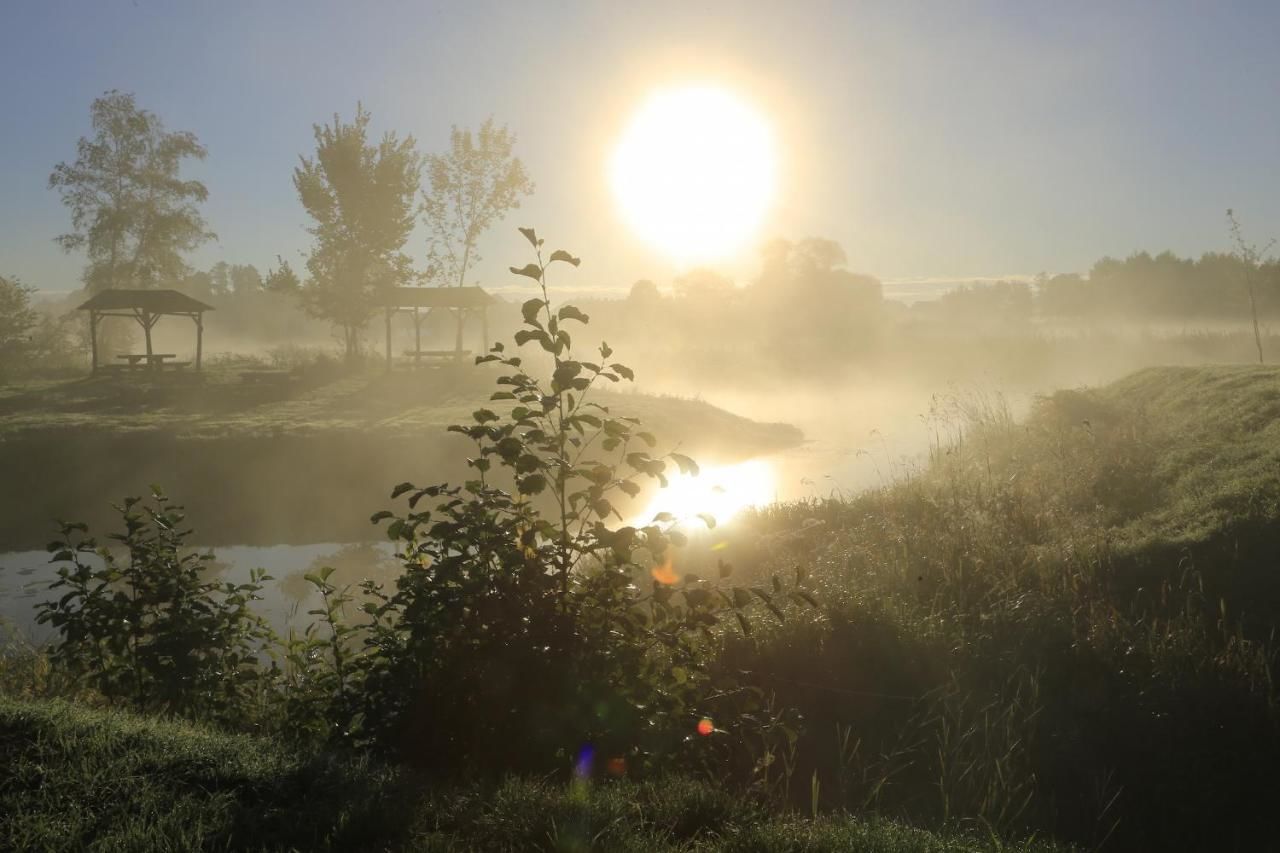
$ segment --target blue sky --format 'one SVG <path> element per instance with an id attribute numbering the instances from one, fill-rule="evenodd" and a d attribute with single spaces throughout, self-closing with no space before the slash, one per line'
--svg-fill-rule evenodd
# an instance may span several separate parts
<path id="1" fill-rule="evenodd" d="M 683 82 L 716 83 L 741 92 L 764 109 L 780 137 L 783 184 L 763 236 L 828 236 L 844 245 L 852 267 L 890 279 L 941 278 L 1084 270 L 1099 256 L 1169 248 L 1185 255 L 1226 248 L 1225 209 L 1233 206 L 1258 240 L 1280 235 L 1280 61 L 1278 3 L 782 2 L 727 3 L 407 2 L 208 2 L 0 0 L 0 270 L 44 289 L 74 288 L 83 261 L 52 243 L 69 222 L 46 176 L 88 130 L 88 105 L 107 88 L 130 91 L 171 128 L 195 131 L 210 157 L 191 171 L 210 188 L 206 217 L 220 238 L 190 258 L 200 268 L 221 260 L 268 267 L 278 253 L 297 262 L 309 241 L 290 177 L 298 155 L 312 150 L 311 125 L 365 103 L 376 129 L 414 135 L 425 152 L 443 149 L 451 124 L 474 126 L 491 114 L 515 130 L 538 192 L 486 241 L 480 280 L 505 285 L 505 265 L 525 260 L 515 226 L 528 224 L 586 260 L 575 286 L 622 287 L 641 276 L 664 280 L 679 271 L 627 233 L 608 193 L 604 164 L 626 118 L 650 90 Z M 722 265 L 739 280 L 751 276 L 756 260 L 749 252 Z M 420 233 L 408 248 L 423 254 Z"/>

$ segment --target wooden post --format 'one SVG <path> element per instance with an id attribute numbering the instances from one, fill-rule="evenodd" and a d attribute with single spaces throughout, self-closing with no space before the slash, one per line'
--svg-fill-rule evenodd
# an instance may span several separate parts
<path id="1" fill-rule="evenodd" d="M 96 310 L 90 310 L 90 331 L 91 353 L 91 373 L 95 375 L 98 371 L 98 353 L 97 334 L 96 334 L 99 316 Z"/>
<path id="2" fill-rule="evenodd" d="M 385 342 L 386 364 L 388 372 L 392 369 L 392 307 L 387 307 L 385 313 Z"/>
<path id="3" fill-rule="evenodd" d="M 195 358 L 195 369 L 198 373 L 201 369 L 202 355 L 202 341 L 203 329 L 202 312 L 196 312 L 195 319 L 197 334 L 197 342 Z"/>
<path id="4" fill-rule="evenodd" d="M 149 311 L 143 311 L 142 316 L 142 323 L 144 327 L 145 341 L 145 348 L 147 357 L 147 368 L 150 369 L 154 367 L 151 357 L 153 350 L 151 332 L 153 323 L 151 315 Z"/>
<path id="5" fill-rule="evenodd" d="M 461 360 L 463 338 L 463 328 L 466 316 L 466 309 L 459 308 L 457 312 L 457 321 L 455 343 L 455 360 Z"/>
<path id="6" fill-rule="evenodd" d="M 487 321 L 487 306 L 481 308 L 482 335 L 483 337 L 483 353 L 487 354 L 490 348 L 489 339 L 489 333 Z"/>
<path id="7" fill-rule="evenodd" d="M 421 325 L 420 310 L 418 306 L 414 306 L 414 313 L 415 341 L 415 352 L 421 353 Z M 418 355 L 414 357 L 420 360 L 422 356 Z"/>

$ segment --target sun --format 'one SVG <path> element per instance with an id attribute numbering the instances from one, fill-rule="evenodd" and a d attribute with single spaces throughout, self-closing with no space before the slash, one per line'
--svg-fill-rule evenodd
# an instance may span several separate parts
<path id="1" fill-rule="evenodd" d="M 641 238 L 681 263 L 705 262 L 725 257 L 742 248 L 761 226 L 774 196 L 777 167 L 773 133 L 761 114 L 727 90 L 712 86 L 695 86 L 656 92 L 642 105 L 625 130 L 610 162 L 611 185 L 623 217 Z"/>

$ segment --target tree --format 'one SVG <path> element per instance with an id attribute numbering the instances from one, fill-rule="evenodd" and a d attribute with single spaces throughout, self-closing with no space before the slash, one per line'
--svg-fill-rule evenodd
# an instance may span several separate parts
<path id="1" fill-rule="evenodd" d="M 766 333 L 772 337 L 771 345 L 791 354 L 812 359 L 830 359 L 833 364 L 870 346 L 876 336 L 883 289 L 877 279 L 845 270 L 846 256 L 839 244 L 823 238 L 807 238 L 798 242 L 774 240 L 763 248 L 763 271 L 749 291 L 757 316 L 768 319 Z"/>
<path id="2" fill-rule="evenodd" d="M 1227 218 L 1236 256 L 1243 266 L 1243 277 L 1249 301 L 1255 343 L 1260 364 L 1264 363 L 1264 357 L 1258 316 L 1256 292 L 1260 276 L 1260 270 L 1264 263 L 1265 257 L 1274 244 L 1274 240 L 1269 243 L 1260 251 L 1255 244 L 1247 243 L 1244 238 L 1239 224 L 1232 209 L 1227 209 Z"/>
<path id="3" fill-rule="evenodd" d="M 37 322 L 36 312 L 31 308 L 31 288 L 15 278 L 11 279 L 0 275 L 0 378 L 25 361 L 29 348 L 31 333 Z"/>
<path id="4" fill-rule="evenodd" d="M 208 198 L 204 183 L 180 178 L 182 163 L 189 158 L 204 159 L 206 150 L 191 132 L 167 132 L 158 116 L 137 106 L 133 94 L 111 90 L 93 102 L 90 113 L 94 136 L 79 139 L 75 163 L 58 163 L 49 178 L 50 189 L 56 189 L 71 212 L 72 231 L 56 238 L 66 252 L 84 250 L 89 260 L 82 279 L 91 293 L 108 288 L 153 287 L 180 279 L 190 271 L 182 256 L 213 237 L 197 207 Z"/>
<path id="5" fill-rule="evenodd" d="M 414 225 L 414 201 L 420 184 L 421 160 L 412 135 L 402 140 L 389 131 L 376 146 L 366 141 L 370 114 L 358 105 L 354 122 L 344 123 L 336 113 L 332 125 L 314 125 L 317 152 L 314 159 L 300 158 L 302 164 L 294 171 L 294 183 L 304 208 L 316 223 L 308 229 L 316 243 L 306 262 L 309 278 L 303 290 L 304 304 L 309 313 L 342 327 L 347 360 L 353 360 L 359 351 L 359 335 L 377 309 L 379 293 L 413 278 L 409 258 L 401 251 Z"/>
<path id="6" fill-rule="evenodd" d="M 269 269 L 262 285 L 265 290 L 272 293 L 291 294 L 297 293 L 301 287 L 301 283 L 296 274 L 292 269 L 288 261 L 277 255 L 279 266 L 274 269 Z"/>
<path id="7" fill-rule="evenodd" d="M 424 193 L 421 208 L 428 228 L 431 271 L 434 278 L 442 284 L 464 285 L 469 265 L 481 259 L 477 246 L 479 238 L 488 228 L 520 204 L 520 196 L 532 194 L 534 187 L 521 161 L 512 154 L 516 138 L 505 126 L 497 127 L 491 117 L 483 123 L 473 138 L 471 131 L 452 127 L 450 151 L 445 155 L 427 155 L 427 172 L 430 190 Z"/>
<path id="8" fill-rule="evenodd" d="M 676 278 L 673 283 L 676 292 L 682 299 L 700 301 L 724 301 L 731 297 L 735 289 L 732 280 L 717 272 L 706 268 L 696 268 Z"/>

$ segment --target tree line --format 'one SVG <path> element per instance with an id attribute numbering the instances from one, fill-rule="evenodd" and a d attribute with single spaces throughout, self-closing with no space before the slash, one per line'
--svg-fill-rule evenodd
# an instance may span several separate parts
<path id="1" fill-rule="evenodd" d="M 300 277 L 284 259 L 263 277 L 254 267 L 218 265 L 207 273 L 194 272 L 185 255 L 216 237 L 199 209 L 209 195 L 203 182 L 183 178 L 184 165 L 206 158 L 208 152 L 192 132 L 167 130 L 159 117 L 138 105 L 133 94 L 111 90 L 94 101 L 90 110 L 92 135 L 79 139 L 75 161 L 58 163 L 48 180 L 70 212 L 71 229 L 56 239 L 65 250 L 85 252 L 87 263 L 81 278 L 86 290 L 185 286 L 197 295 L 244 295 L 261 291 L 296 294 L 307 313 L 341 327 L 347 357 L 358 354 L 361 334 L 389 288 L 418 284 L 463 285 L 480 254 L 479 241 L 484 232 L 533 191 L 533 184 L 514 150 L 516 135 L 490 118 L 475 132 L 454 127 L 446 152 L 422 155 L 414 138 L 390 132 L 371 140 L 369 112 L 359 105 L 350 122 L 335 114 L 331 123 L 314 125 L 315 153 L 300 157 L 292 181 L 311 223 L 312 246 L 305 259 L 305 277 Z M 426 268 L 416 270 L 404 248 L 419 220 L 427 227 Z"/>

